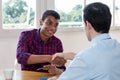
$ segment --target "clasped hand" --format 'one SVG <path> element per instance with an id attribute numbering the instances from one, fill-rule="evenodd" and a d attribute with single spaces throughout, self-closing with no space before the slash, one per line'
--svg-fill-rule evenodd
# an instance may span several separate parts
<path id="1" fill-rule="evenodd" d="M 66 61 L 63 57 L 57 56 L 53 56 L 52 61 L 51 59 L 51 64 L 56 66 L 59 67 L 64 66 L 67 61 L 67 59 Z"/>
<path id="2" fill-rule="evenodd" d="M 62 73 L 64 71 L 56 67 L 66 66 L 65 65 L 65 63 L 68 61 L 66 60 L 62 57 L 55 54 L 56 55 L 53 55 L 50 62 L 51 64 L 50 65 L 46 65 L 42 68 L 44 68 L 44 70 L 48 70 L 48 72 L 52 75 L 58 75 Z"/>

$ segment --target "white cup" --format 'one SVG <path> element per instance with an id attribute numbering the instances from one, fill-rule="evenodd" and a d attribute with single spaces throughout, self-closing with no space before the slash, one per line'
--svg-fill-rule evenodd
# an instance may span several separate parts
<path id="1" fill-rule="evenodd" d="M 5 80 L 12 80 L 14 72 L 14 70 L 12 69 L 6 69 L 2 72 L 4 73 Z"/>

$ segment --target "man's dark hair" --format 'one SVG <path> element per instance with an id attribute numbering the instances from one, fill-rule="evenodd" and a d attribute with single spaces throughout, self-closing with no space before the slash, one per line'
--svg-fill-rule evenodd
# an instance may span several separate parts
<path id="1" fill-rule="evenodd" d="M 60 16 L 56 11 L 52 10 L 47 10 L 43 13 L 42 18 L 43 22 L 45 20 L 47 16 L 52 16 L 56 18 L 56 19 L 60 19 Z"/>
<path id="2" fill-rule="evenodd" d="M 97 32 L 104 33 L 109 33 L 110 26 L 111 22 L 111 14 L 108 6 L 104 4 L 99 2 L 94 2 L 96 3 L 92 3 L 88 5 L 84 8 L 84 13 L 83 18 L 84 16 L 84 23 L 86 21 L 90 22 L 93 27 Z"/>

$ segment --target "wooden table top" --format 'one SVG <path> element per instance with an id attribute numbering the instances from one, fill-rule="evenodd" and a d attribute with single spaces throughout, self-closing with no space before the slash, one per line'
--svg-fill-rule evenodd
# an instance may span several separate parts
<path id="1" fill-rule="evenodd" d="M 40 78 L 47 78 L 52 77 L 49 73 L 41 72 L 27 71 L 15 70 L 14 73 L 13 80 L 40 80 Z M 0 75 L 2 79 L 3 80 L 4 80 L 4 77 L 3 72 L 4 71 L 0 70 Z M 0 78 L 0 80 L 1 80 L 1 79 Z"/>

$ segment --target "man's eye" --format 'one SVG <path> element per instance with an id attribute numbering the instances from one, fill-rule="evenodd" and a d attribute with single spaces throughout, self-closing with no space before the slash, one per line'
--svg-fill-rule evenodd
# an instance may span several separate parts
<path id="1" fill-rule="evenodd" d="M 57 24 L 59 23 L 55 24 L 55 27 L 58 27 L 59 24 Z"/>
<path id="2" fill-rule="evenodd" d="M 52 25 L 52 22 L 46 22 L 47 25 Z"/>

